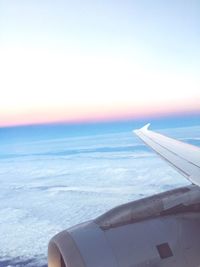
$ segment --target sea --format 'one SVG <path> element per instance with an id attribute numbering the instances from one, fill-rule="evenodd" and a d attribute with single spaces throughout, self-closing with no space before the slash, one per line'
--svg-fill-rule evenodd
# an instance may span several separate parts
<path id="1" fill-rule="evenodd" d="M 133 129 L 143 126 L 144 121 L 137 122 L 127 121 L 129 122 L 81 124 L 25 126 L 0 128 L 0 267 L 10 266 L 27 266 L 42 267 L 47 266 L 47 249 L 49 240 L 57 233 L 74 225 L 94 218 L 118 205 L 178 187 L 190 184 L 187 180 L 147 147 L 132 133 Z M 169 136 L 194 145 L 200 146 L 200 123 L 196 120 L 194 124 L 184 123 L 171 123 L 169 119 L 167 122 L 157 121 L 151 125 L 151 129 Z"/>

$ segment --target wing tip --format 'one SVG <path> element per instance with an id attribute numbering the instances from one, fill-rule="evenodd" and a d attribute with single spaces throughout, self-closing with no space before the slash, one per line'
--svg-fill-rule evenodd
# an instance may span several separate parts
<path id="1" fill-rule="evenodd" d="M 133 131 L 136 135 L 139 131 L 147 131 L 150 126 L 150 123 L 146 123 L 148 124 L 145 124 L 142 128 L 133 130 Z"/>

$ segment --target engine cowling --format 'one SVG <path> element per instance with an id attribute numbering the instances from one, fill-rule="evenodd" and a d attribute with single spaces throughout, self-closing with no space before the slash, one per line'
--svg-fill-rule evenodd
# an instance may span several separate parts
<path id="1" fill-rule="evenodd" d="M 93 222 L 88 222 L 71 229 L 62 232 L 57 235 L 50 241 L 49 246 L 49 266 L 52 267 L 61 267 L 59 266 L 74 267 L 99 266 L 110 267 L 116 266 L 114 256 L 110 247 L 107 241 L 103 231 Z"/>
<path id="2" fill-rule="evenodd" d="M 198 187 L 193 186 L 173 190 L 151 197 L 125 204 L 115 208 L 94 220 L 73 227 L 58 234 L 50 240 L 48 251 L 48 267 L 129 267 L 166 266 L 197 267 L 200 263 L 200 255 L 199 251 L 200 247 L 200 191 Z"/>

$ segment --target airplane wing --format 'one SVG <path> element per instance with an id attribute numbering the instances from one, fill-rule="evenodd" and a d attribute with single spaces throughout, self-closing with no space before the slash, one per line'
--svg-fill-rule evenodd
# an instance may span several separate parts
<path id="1" fill-rule="evenodd" d="M 141 139 L 158 154 L 165 160 L 194 184 L 200 186 L 200 148 L 180 141 L 173 139 L 152 131 L 148 130 L 149 123 L 142 128 L 134 131 L 135 134 Z"/>

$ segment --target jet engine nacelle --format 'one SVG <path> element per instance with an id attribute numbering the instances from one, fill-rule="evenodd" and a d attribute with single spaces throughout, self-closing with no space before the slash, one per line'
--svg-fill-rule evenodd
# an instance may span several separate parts
<path id="1" fill-rule="evenodd" d="M 122 205 L 111 210 L 94 220 L 78 225 L 60 233 L 50 240 L 48 252 L 48 266 L 53 267 L 151 267 L 166 266 L 195 267 L 199 266 L 200 262 L 200 190 L 198 186 L 190 186 L 173 190 L 150 197 Z"/>

